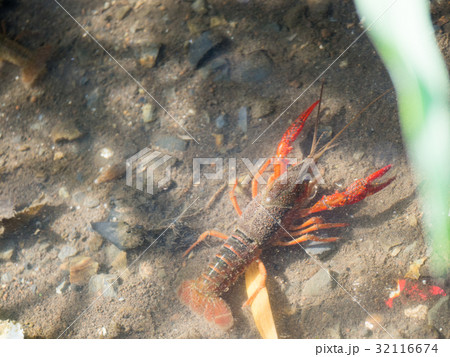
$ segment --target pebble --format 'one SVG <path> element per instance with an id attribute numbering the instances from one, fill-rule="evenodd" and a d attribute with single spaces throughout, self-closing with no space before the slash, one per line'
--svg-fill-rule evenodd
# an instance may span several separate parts
<path id="1" fill-rule="evenodd" d="M 333 131 L 331 126 L 323 125 L 319 125 L 317 135 L 318 138 L 321 138 L 321 143 L 322 143 L 331 139 Z"/>
<path id="2" fill-rule="evenodd" d="M 14 253 L 14 246 L 9 245 L 11 246 L 2 247 L 2 248 L 0 251 L 0 261 L 10 261 Z"/>
<path id="3" fill-rule="evenodd" d="M 56 294 L 62 295 L 63 292 L 67 289 L 68 285 L 69 284 L 65 281 L 67 280 L 63 280 L 63 282 L 55 288 Z"/>
<path id="4" fill-rule="evenodd" d="M 102 148 L 99 153 L 99 156 L 105 159 L 110 159 L 112 156 L 113 158 L 114 152 L 109 148 Z"/>
<path id="5" fill-rule="evenodd" d="M 82 134 L 75 125 L 74 123 L 70 122 L 63 122 L 65 123 L 60 123 L 55 126 L 52 130 L 50 135 L 53 142 L 57 143 L 63 141 L 72 141 L 77 139 L 81 137 L 83 135 Z"/>
<path id="6" fill-rule="evenodd" d="M 98 207 L 100 203 L 98 199 L 94 198 L 87 198 L 85 201 L 85 206 L 89 208 L 94 208 Z"/>
<path id="7" fill-rule="evenodd" d="M 156 118 L 154 115 L 154 108 L 152 104 L 144 104 L 142 108 L 142 119 L 144 123 L 150 123 L 156 120 Z"/>
<path id="8" fill-rule="evenodd" d="M 61 249 L 58 255 L 58 258 L 62 261 L 64 261 L 66 258 L 71 257 L 77 254 L 77 250 L 75 247 L 68 245 L 64 245 Z"/>
<path id="9" fill-rule="evenodd" d="M 416 217 L 412 215 L 409 215 L 407 219 L 408 224 L 412 227 L 416 227 L 418 225 L 418 221 Z"/>
<path id="10" fill-rule="evenodd" d="M 228 25 L 228 23 L 224 17 L 223 15 L 221 16 L 214 16 L 210 18 L 210 28 L 218 27 L 220 26 L 224 26 Z"/>
<path id="11" fill-rule="evenodd" d="M 418 320 L 425 320 L 427 317 L 428 310 L 427 306 L 423 305 L 417 305 L 416 307 L 407 309 L 404 310 L 404 315 L 407 317 Z"/>
<path id="12" fill-rule="evenodd" d="M 175 136 L 161 136 L 155 140 L 154 145 L 170 152 L 177 151 L 184 152 L 187 148 L 187 141 L 185 141 Z"/>
<path id="13" fill-rule="evenodd" d="M 270 114 L 274 111 L 275 108 L 273 100 L 267 99 L 260 99 L 262 100 L 257 100 L 251 107 L 252 113 L 252 117 L 255 118 L 261 118 L 266 116 Z"/>
<path id="14" fill-rule="evenodd" d="M 61 187 L 58 192 L 58 194 L 61 198 L 66 199 L 70 197 L 69 192 L 68 192 L 66 187 Z"/>
<path id="15" fill-rule="evenodd" d="M 320 269 L 319 271 L 306 282 L 302 290 L 302 297 L 309 297 L 324 296 L 334 287 L 336 283 L 324 269 Z"/>
<path id="16" fill-rule="evenodd" d="M 114 274 L 98 274 L 92 276 L 89 281 L 88 288 L 89 292 L 98 296 L 102 295 L 100 296 L 115 298 L 117 297 L 118 284 L 117 279 L 118 277 Z"/>
<path id="17" fill-rule="evenodd" d="M 140 54 L 139 61 L 140 65 L 145 68 L 153 68 L 156 64 L 159 53 L 160 52 L 161 44 L 150 44 L 142 49 Z"/>
<path id="18" fill-rule="evenodd" d="M 450 316 L 449 295 L 441 297 L 438 301 L 428 312 L 427 316 L 428 320 L 428 324 L 435 327 L 437 331 L 439 331 L 446 339 L 450 339 L 450 327 L 448 323 L 448 317 Z"/>
<path id="19" fill-rule="evenodd" d="M 21 324 L 8 320 L 0 320 L 0 339 L 24 339 L 24 333 Z"/>
<path id="20" fill-rule="evenodd" d="M 224 115 L 220 115 L 215 119 L 215 123 L 217 128 L 220 129 L 224 128 L 227 124 L 226 116 Z"/>
<path id="21" fill-rule="evenodd" d="M 244 134 L 245 133 L 247 132 L 247 107 L 242 107 L 239 109 L 238 116 L 238 126 Z"/>
<path id="22" fill-rule="evenodd" d="M 339 68 L 344 69 L 348 67 L 348 60 L 346 59 L 344 60 L 342 60 L 339 64 Z"/>
<path id="23" fill-rule="evenodd" d="M 124 19 L 130 12 L 132 8 L 130 6 L 126 5 L 121 7 L 120 7 L 115 11 L 115 15 L 114 15 L 116 19 L 120 21 Z"/>
<path id="24" fill-rule="evenodd" d="M 361 160 L 364 155 L 364 152 L 362 151 L 356 151 L 353 155 L 353 160 L 357 162 Z"/>
<path id="25" fill-rule="evenodd" d="M 251 82 L 261 82 L 266 80 L 272 72 L 273 68 L 273 62 L 267 53 L 263 50 L 259 50 L 250 54 L 245 58 L 241 61 L 240 61 L 236 67 L 234 76 L 232 77 L 238 82 L 244 83 Z"/>
<path id="26" fill-rule="evenodd" d="M 139 273 L 142 279 L 145 280 L 149 279 L 152 277 L 153 273 L 153 268 L 151 264 L 149 262 L 145 261 L 146 262 L 141 262 L 139 266 Z"/>
<path id="27" fill-rule="evenodd" d="M 135 248 L 139 246 L 143 243 L 143 238 L 142 231 L 139 229 L 131 227 L 125 222 L 93 222 L 91 224 L 93 229 L 103 237 L 120 249 L 122 250 L 126 250 Z"/>
<path id="28" fill-rule="evenodd" d="M 206 14 L 207 12 L 205 1 L 206 0 L 196 0 L 192 3 L 191 7 L 197 14 L 202 15 Z"/>
<path id="29" fill-rule="evenodd" d="M 319 21 L 324 19 L 328 17 L 331 5 L 331 0 L 307 0 L 306 2 L 308 6 L 309 12 L 308 10 L 309 18 L 313 21 Z"/>
<path id="30" fill-rule="evenodd" d="M 309 242 L 304 248 L 307 253 L 312 256 L 319 258 L 321 258 L 334 249 L 336 245 L 332 243 L 322 242 Z"/>
<path id="31" fill-rule="evenodd" d="M 5 283 L 10 283 L 12 280 L 12 276 L 10 272 L 7 272 L 2 274 L 0 279 L 2 283 L 7 284 Z"/>
<path id="32" fill-rule="evenodd" d="M 106 166 L 100 169 L 100 173 L 99 175 L 94 181 L 95 184 L 99 184 L 111 181 L 121 177 L 125 174 L 126 170 L 126 167 L 124 163 L 118 163 L 120 164 L 110 165 Z"/>
<path id="33" fill-rule="evenodd" d="M 56 151 L 54 154 L 53 159 L 55 161 L 60 160 L 64 158 L 64 153 L 60 151 Z"/>
<path id="34" fill-rule="evenodd" d="M 189 49 L 188 58 L 190 64 L 194 67 L 199 67 L 206 58 L 210 51 L 214 49 L 218 45 L 222 42 L 222 38 L 218 36 L 213 34 L 209 31 L 205 31 L 195 40 L 194 40 Z"/>

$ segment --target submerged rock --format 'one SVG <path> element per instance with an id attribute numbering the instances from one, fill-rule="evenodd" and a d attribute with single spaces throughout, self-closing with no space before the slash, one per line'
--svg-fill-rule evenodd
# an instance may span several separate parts
<path id="1" fill-rule="evenodd" d="M 317 273 L 308 280 L 305 284 L 302 291 L 302 296 L 306 297 L 310 297 L 321 296 L 326 295 L 335 285 L 335 281 L 330 277 L 329 271 L 323 270 L 325 269 L 320 269 Z"/>
<path id="2" fill-rule="evenodd" d="M 259 50 L 250 54 L 239 63 L 236 67 L 233 79 L 239 82 L 245 83 L 248 82 L 261 82 L 266 80 L 272 72 L 273 68 L 273 62 L 267 53 L 263 50 Z"/>
<path id="3" fill-rule="evenodd" d="M 190 63 L 194 68 L 200 66 L 207 56 L 215 47 L 221 43 L 223 39 L 220 37 L 211 33 L 210 31 L 203 32 L 196 40 L 195 39 L 189 49 L 188 59 Z"/>
<path id="4" fill-rule="evenodd" d="M 24 335 L 22 327 L 20 323 L 16 323 L 12 321 L 8 320 L 0 320 L 0 339 L 24 339 Z"/>
<path id="5" fill-rule="evenodd" d="M 83 285 L 87 283 L 92 275 L 96 274 L 98 269 L 99 264 L 89 257 L 78 257 L 71 260 L 70 265 L 70 283 L 76 285 Z"/>
<path id="6" fill-rule="evenodd" d="M 113 274 L 99 274 L 91 277 L 88 287 L 90 293 L 100 296 L 115 298 L 117 297 L 117 293 L 118 283 L 117 281 L 118 277 Z"/>
<path id="7" fill-rule="evenodd" d="M 143 233 L 142 229 L 132 227 L 125 222 L 93 222 L 91 224 L 92 228 L 104 238 L 115 245 L 117 247 L 122 250 L 126 250 L 135 248 L 139 246 L 143 243 Z"/>

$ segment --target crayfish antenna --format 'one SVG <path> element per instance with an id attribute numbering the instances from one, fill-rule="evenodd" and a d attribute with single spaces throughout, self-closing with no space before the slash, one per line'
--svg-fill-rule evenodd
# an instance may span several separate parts
<path id="1" fill-rule="evenodd" d="M 311 158 L 315 161 L 319 159 L 327 150 L 335 146 L 334 142 L 338 139 L 347 128 L 354 122 L 367 110 L 374 104 L 383 97 L 393 90 L 393 88 L 390 88 L 373 100 L 355 115 L 337 134 L 315 154 L 315 147 L 313 147 L 309 156 Z M 313 145 L 315 144 L 313 141 Z"/>

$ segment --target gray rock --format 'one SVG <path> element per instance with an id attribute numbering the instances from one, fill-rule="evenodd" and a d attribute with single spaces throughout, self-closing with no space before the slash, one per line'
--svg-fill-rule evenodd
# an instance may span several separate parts
<path id="1" fill-rule="evenodd" d="M 132 9 L 130 6 L 126 5 L 121 7 L 120 7 L 116 10 L 114 15 L 116 19 L 120 21 L 124 19 L 131 11 Z"/>
<path id="2" fill-rule="evenodd" d="M 12 276 L 10 272 L 7 272 L 1 275 L 1 280 L 0 278 L 1 283 L 10 283 L 12 280 Z"/>
<path id="3" fill-rule="evenodd" d="M 308 244 L 304 246 L 305 251 L 310 255 L 315 257 L 322 258 L 334 249 L 336 245 L 334 243 L 326 242 L 309 242 Z"/>
<path id="4" fill-rule="evenodd" d="M 213 34 L 209 31 L 206 31 L 201 34 L 192 44 L 189 49 L 188 58 L 190 64 L 194 67 L 199 67 L 205 59 L 210 52 L 218 45 L 222 42 L 222 38 L 218 36 Z"/>
<path id="5" fill-rule="evenodd" d="M 432 326 L 444 336 L 444 338 L 450 338 L 450 330 L 448 322 L 448 317 L 450 316 L 449 295 L 441 297 L 437 303 L 428 311 L 428 324 Z"/>
<path id="6" fill-rule="evenodd" d="M 251 105 L 252 115 L 253 118 L 261 118 L 272 113 L 274 111 L 275 107 L 273 100 L 267 99 L 260 99 L 255 102 L 255 103 Z"/>
<path id="7" fill-rule="evenodd" d="M 118 285 L 117 276 L 113 274 L 98 274 L 92 276 L 89 281 L 88 288 L 89 292 L 98 296 L 100 295 L 104 297 L 108 297 L 115 298 L 117 297 L 117 293 Z"/>
<path id="8" fill-rule="evenodd" d="M 261 82 L 266 80 L 272 72 L 273 68 L 273 61 L 265 51 L 261 50 L 254 52 L 250 54 L 240 62 L 237 64 L 233 78 L 238 82 L 244 83 L 251 82 Z"/>
<path id="9" fill-rule="evenodd" d="M 205 15 L 203 14 L 207 13 L 206 5 L 206 1 L 204 0 L 196 0 L 192 3 L 191 7 L 194 11 L 200 15 Z"/>
<path id="10" fill-rule="evenodd" d="M 334 280 L 330 276 L 331 272 L 321 269 L 306 282 L 302 291 L 302 297 L 310 297 L 321 296 L 326 295 L 329 291 L 333 289 L 336 284 Z"/>
<path id="11" fill-rule="evenodd" d="M 142 47 L 139 57 L 139 62 L 142 67 L 149 68 L 153 68 L 156 64 L 159 53 L 160 52 L 161 44 L 151 44 L 147 46 L 143 48 Z"/>
<path id="12" fill-rule="evenodd" d="M 68 245 L 66 245 L 62 247 L 58 255 L 58 258 L 62 261 L 69 257 L 73 256 L 77 254 L 77 250 L 75 247 Z"/>
<path id="13" fill-rule="evenodd" d="M 227 123 L 226 118 L 225 120 L 225 115 L 220 115 L 215 119 L 216 127 L 219 129 L 221 129 L 225 127 Z"/>
<path id="14" fill-rule="evenodd" d="M 187 141 L 186 141 L 174 136 L 161 136 L 155 140 L 154 145 L 170 152 L 177 151 L 185 151 L 187 147 Z"/>
<path id="15" fill-rule="evenodd" d="M 7 244 L 7 245 L 2 247 L 0 250 L 0 261 L 10 261 L 14 253 L 14 250 L 15 248 L 13 244 Z"/>
<path id="16" fill-rule="evenodd" d="M 63 280 L 63 282 L 61 284 L 57 286 L 55 290 L 56 294 L 57 294 L 61 295 L 67 288 L 69 284 L 65 281 L 67 280 Z"/>
<path id="17" fill-rule="evenodd" d="M 139 246 L 143 243 L 143 233 L 141 229 L 132 227 L 125 222 L 93 222 L 91 224 L 92 228 L 104 238 L 115 245 L 117 247 L 122 250 L 126 250 L 135 248 Z"/>
<path id="18" fill-rule="evenodd" d="M 242 131 L 244 133 L 248 132 L 247 131 L 247 107 L 242 107 L 239 109 L 238 116 L 238 126 Z"/>

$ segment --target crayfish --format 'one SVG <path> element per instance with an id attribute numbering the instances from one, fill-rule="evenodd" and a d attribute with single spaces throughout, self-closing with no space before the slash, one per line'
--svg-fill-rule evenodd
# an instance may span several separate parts
<path id="1" fill-rule="evenodd" d="M 229 306 L 220 296 L 227 291 L 250 264 L 256 262 L 262 279 L 255 292 L 250 296 L 243 306 L 249 306 L 264 286 L 267 274 L 263 263 L 259 258 L 262 251 L 272 246 L 289 246 L 308 241 L 332 242 L 340 238 L 336 237 L 323 238 L 311 233 L 323 229 L 345 227 L 347 223 L 325 223 L 322 218 L 314 216 L 299 224 L 295 224 L 296 220 L 305 218 L 315 213 L 357 203 L 365 198 L 378 192 L 390 184 L 396 177 L 391 178 L 384 182 L 379 183 L 373 182 L 387 173 L 392 165 L 387 165 L 363 179 L 356 180 L 343 191 L 324 196 L 310 208 L 305 208 L 310 198 L 315 185 L 314 180 L 299 180 L 299 176 L 301 165 L 288 166 L 287 155 L 293 150 L 292 145 L 302 130 L 307 119 L 321 100 L 314 103 L 290 125 L 278 145 L 275 156 L 267 160 L 252 179 L 252 199 L 242 212 L 237 201 L 235 193 L 237 181 L 230 193 L 230 198 L 235 209 L 239 216 L 234 232 L 230 235 L 212 230 L 204 232 L 184 253 L 184 257 L 197 245 L 208 237 L 213 236 L 224 240 L 223 245 L 200 276 L 196 279 L 182 282 L 178 290 L 178 298 L 194 312 L 220 328 L 227 330 L 233 325 L 233 317 Z M 258 179 L 272 162 L 275 171 L 270 177 L 266 186 L 258 193 Z M 317 124 L 312 149 L 308 158 L 317 159 L 330 147 L 331 141 L 315 154 Z M 332 139 L 338 137 L 343 130 Z"/>

